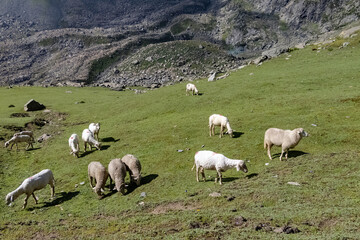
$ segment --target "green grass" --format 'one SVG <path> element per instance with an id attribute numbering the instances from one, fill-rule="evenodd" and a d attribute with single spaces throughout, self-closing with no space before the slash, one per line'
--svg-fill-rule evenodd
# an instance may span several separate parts
<path id="1" fill-rule="evenodd" d="M 50 168 L 56 179 L 56 199 L 51 201 L 49 188 L 38 191 L 39 205 L 29 198 L 27 210 L 21 210 L 23 196 L 16 200 L 13 207 L 0 204 L 0 237 L 5 239 L 61 238 L 96 239 L 264 239 L 357 239 L 360 233 L 359 226 L 360 195 L 358 138 L 359 134 L 359 57 L 360 51 L 358 42 L 354 42 L 347 47 L 341 49 L 313 51 L 311 47 L 285 54 L 258 67 L 250 66 L 231 74 L 228 78 L 210 83 L 205 80 L 195 82 L 203 96 L 185 96 L 185 82 L 136 95 L 132 91 L 118 92 L 100 88 L 46 88 L 26 87 L 0 88 L 0 124 L 22 126 L 26 122 L 38 117 L 51 119 L 49 124 L 35 131 L 36 137 L 47 131 L 54 136 L 48 142 L 35 144 L 36 150 L 29 151 L 0 148 L 0 195 L 4 199 L 7 193 L 19 186 L 22 180 L 43 169 Z M 99 201 L 91 190 L 87 178 L 87 165 L 92 161 L 99 161 L 106 166 L 112 158 L 121 157 L 128 153 L 136 155 L 141 161 L 146 183 L 124 196 L 113 194 Z M 224 184 L 220 186 L 211 181 L 197 183 L 191 170 L 194 154 L 202 148 L 222 153 L 231 158 L 248 160 L 249 173 L 245 174 L 231 169 L 224 173 Z M 263 134 L 268 127 L 277 127 L 287 129 L 302 127 L 310 133 L 310 137 L 303 139 L 291 153 L 288 161 L 269 160 L 263 148 Z M 90 122 L 101 122 L 100 138 L 105 140 L 103 151 L 94 151 L 78 159 L 70 155 L 67 141 L 72 132 L 80 135 Z M 227 116 L 236 132 L 243 134 L 237 138 L 208 137 L 208 115 L 219 113 Z M 23 106 L 31 97 L 42 103 L 53 113 L 32 113 L 30 118 L 23 119 L 9 118 L 11 113 L 23 111 Z M 302 232 L 291 235 L 279 234 L 255 229 L 260 223 L 269 224 L 273 227 L 289 225 L 297 228 Z M 234 219 L 239 216 L 245 217 L 248 221 L 237 227 Z M 0 135 L 7 139 L 13 132 L 0 127 Z M 223 194 L 218 199 L 207 196 L 214 191 Z M 215 171 L 206 171 L 206 176 L 215 177 Z M 291 181 L 299 182 L 301 186 L 287 185 Z M 274 147 L 271 153 L 278 154 L 281 149 Z M 146 198 L 140 198 L 141 192 L 146 192 Z M 234 200 L 229 202 L 226 198 L 234 196 Z M 74 186 L 85 180 L 85 185 Z M 16 108 L 7 108 L 12 103 Z M 185 150 L 179 154 L 178 149 Z M 86 103 L 74 104 L 81 101 Z"/>

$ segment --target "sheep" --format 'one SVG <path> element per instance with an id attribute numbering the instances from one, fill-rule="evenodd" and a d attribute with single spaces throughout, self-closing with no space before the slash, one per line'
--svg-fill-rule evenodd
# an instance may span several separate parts
<path id="1" fill-rule="evenodd" d="M 214 114 L 209 117 L 209 127 L 210 137 L 213 135 L 215 135 L 215 126 L 220 126 L 220 139 L 223 135 L 224 130 L 225 126 L 227 128 L 227 132 L 224 134 L 229 134 L 232 138 L 234 130 L 232 129 L 231 129 L 229 121 L 227 117 L 218 114 Z"/>
<path id="2" fill-rule="evenodd" d="M 105 167 L 99 162 L 90 162 L 88 166 L 88 176 L 90 184 L 91 187 L 94 191 L 99 197 L 100 198 L 102 197 L 102 193 L 104 190 L 105 185 L 108 177 L 108 173 Z M 93 180 L 95 179 L 96 184 L 94 187 L 93 183 Z"/>
<path id="3" fill-rule="evenodd" d="M 188 97 L 190 90 L 192 93 L 193 96 L 194 94 L 198 95 L 199 93 L 195 85 L 191 83 L 188 83 L 186 86 L 186 94 Z"/>
<path id="4" fill-rule="evenodd" d="M 96 135 L 96 140 L 99 141 L 99 137 L 98 137 L 100 129 L 100 123 L 92 123 L 89 125 L 89 129 L 93 134 L 95 138 Z"/>
<path id="5" fill-rule="evenodd" d="M 69 141 L 68 139 L 70 150 L 71 148 L 70 154 L 72 154 L 77 157 L 79 157 L 79 140 L 78 135 L 74 133 L 70 136 Z"/>
<path id="6" fill-rule="evenodd" d="M 25 148 L 27 149 L 31 146 L 32 149 L 33 147 L 33 143 L 35 143 L 35 142 L 32 137 L 31 137 L 28 135 L 14 135 L 11 139 L 6 142 L 5 141 L 5 145 L 6 149 L 11 143 L 11 145 L 10 149 L 12 149 L 13 145 L 15 144 L 18 151 L 18 143 L 23 142 L 29 143 L 27 144 L 29 145 Z"/>
<path id="7" fill-rule="evenodd" d="M 241 170 L 247 174 L 248 170 L 244 160 L 236 160 L 230 159 L 221 154 L 213 152 L 213 151 L 204 150 L 196 153 L 194 157 L 195 161 L 192 170 L 196 167 L 196 179 L 198 183 L 199 181 L 199 171 L 201 172 L 204 182 L 206 181 L 205 176 L 204 169 L 212 170 L 216 170 L 217 172 L 217 176 L 215 179 L 215 183 L 219 180 L 220 185 L 222 185 L 222 176 L 221 172 L 225 172 L 228 169 L 232 168 L 236 168 L 238 172 L 240 170 Z"/>
<path id="8" fill-rule="evenodd" d="M 33 141 L 34 140 L 35 141 L 33 134 L 33 132 L 31 131 L 22 131 L 18 133 L 16 133 L 12 136 L 23 135 L 27 135 L 31 137 Z"/>
<path id="9" fill-rule="evenodd" d="M 15 190 L 7 194 L 5 199 L 7 205 L 11 206 L 12 202 L 14 202 L 16 198 L 17 198 L 24 193 L 26 194 L 26 198 L 24 199 L 23 210 L 26 207 L 28 198 L 29 198 L 31 194 L 35 200 L 36 204 L 38 203 L 38 199 L 36 197 L 34 193 L 34 191 L 39 190 L 43 188 L 48 184 L 50 185 L 51 189 L 51 195 L 52 199 L 54 197 L 55 189 L 55 182 L 52 171 L 48 169 L 45 169 L 34 175 L 24 180 L 20 186 Z"/>
<path id="10" fill-rule="evenodd" d="M 113 190 L 118 190 L 116 191 L 123 193 L 121 194 L 125 194 L 125 180 L 124 180 L 126 176 L 126 167 L 124 163 L 118 158 L 111 160 L 108 166 L 108 170 L 110 177 L 110 188 L 111 190 L 112 180 L 114 180 L 115 184 L 115 186 Z"/>
<path id="11" fill-rule="evenodd" d="M 281 146 L 282 150 L 280 157 L 280 161 L 282 161 L 282 157 L 284 153 L 285 152 L 286 152 L 285 157 L 287 161 L 288 157 L 288 150 L 295 147 L 303 137 L 307 137 L 308 133 L 303 130 L 305 129 L 301 128 L 297 128 L 293 130 L 286 130 L 275 128 L 270 128 L 266 130 L 264 138 L 264 146 L 265 150 L 267 147 L 267 153 L 271 161 L 272 159 L 270 151 L 273 145 L 280 146 Z"/>
<path id="12" fill-rule="evenodd" d="M 141 177 L 142 179 L 141 172 L 141 166 L 140 162 L 134 155 L 128 154 L 121 159 L 124 163 L 126 166 L 126 168 L 129 173 L 130 177 L 130 181 L 136 183 L 137 186 L 140 186 L 141 182 Z"/>
<path id="13" fill-rule="evenodd" d="M 93 145 L 95 147 L 99 150 L 101 150 L 101 143 L 96 140 L 95 139 L 92 132 L 88 129 L 84 129 L 82 133 L 82 139 L 84 142 L 84 151 L 86 152 L 87 145 L 88 143 L 91 151 Z"/>

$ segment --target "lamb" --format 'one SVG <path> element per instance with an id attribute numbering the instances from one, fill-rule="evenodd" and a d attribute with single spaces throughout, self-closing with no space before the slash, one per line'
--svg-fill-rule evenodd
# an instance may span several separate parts
<path id="1" fill-rule="evenodd" d="M 190 90 L 191 91 L 193 96 L 195 94 L 198 95 L 199 93 L 195 85 L 191 83 L 188 83 L 186 86 L 186 95 L 189 95 Z"/>
<path id="2" fill-rule="evenodd" d="M 105 167 L 99 162 L 90 162 L 90 164 L 88 166 L 88 176 L 90 183 L 90 185 L 94 191 L 99 197 L 100 199 L 102 196 L 102 191 L 104 191 L 104 188 L 108 177 L 108 173 Z M 93 180 L 95 179 L 96 184 L 94 187 L 93 183 Z"/>
<path id="3" fill-rule="evenodd" d="M 35 143 L 35 142 L 32 137 L 31 137 L 28 135 L 14 135 L 9 141 L 5 142 L 5 147 L 7 147 L 11 144 L 10 150 L 13 146 L 15 144 L 18 151 L 18 143 L 23 142 L 29 143 L 27 144 L 29 145 L 25 148 L 27 149 L 31 146 L 32 149 L 33 147 L 33 143 Z"/>
<path id="4" fill-rule="evenodd" d="M 123 193 L 121 194 L 125 194 L 125 183 L 126 171 L 126 167 L 124 163 L 118 158 L 111 160 L 108 166 L 108 170 L 110 177 L 110 188 L 111 190 L 112 180 L 114 180 L 115 184 L 114 190 L 118 190 L 116 191 Z"/>
<path id="5" fill-rule="evenodd" d="M 79 157 L 79 140 L 78 135 L 74 133 L 70 136 L 69 141 L 68 139 L 70 150 L 71 148 L 70 154 L 72 154 L 77 157 Z"/>
<path id="6" fill-rule="evenodd" d="M 232 138 L 234 130 L 232 129 L 231 129 L 228 118 L 224 116 L 218 114 L 214 114 L 209 117 L 209 125 L 210 137 L 213 135 L 215 135 L 215 126 L 220 126 L 220 139 L 223 135 L 224 130 L 225 126 L 227 128 L 227 132 L 224 134 L 229 134 Z"/>
<path id="7" fill-rule="evenodd" d="M 142 179 L 141 172 L 141 166 L 140 162 L 134 155 L 128 154 L 121 159 L 124 163 L 126 166 L 126 168 L 129 173 L 130 177 L 130 181 L 136 183 L 137 186 L 140 186 L 141 182 L 141 177 Z"/>
<path id="8" fill-rule="evenodd" d="M 13 134 L 15 135 L 13 136 L 22 135 L 27 135 L 31 137 L 33 141 L 34 140 L 35 142 L 34 138 L 33 133 L 32 131 L 22 131 L 18 133 Z"/>
<path id="9" fill-rule="evenodd" d="M 84 142 L 84 151 L 86 152 L 87 145 L 88 143 L 91 151 L 93 145 L 95 147 L 99 150 L 101 150 L 101 143 L 96 140 L 95 139 L 92 132 L 88 129 L 84 129 L 82 133 L 82 139 Z"/>
<path id="10" fill-rule="evenodd" d="M 213 151 L 204 150 L 196 153 L 194 157 L 195 160 L 194 165 L 192 169 L 192 171 L 196 165 L 196 179 L 198 183 L 199 181 L 199 170 L 201 173 L 204 181 L 206 180 L 205 177 L 204 169 L 212 170 L 216 170 L 217 172 L 217 178 L 215 178 L 215 184 L 217 181 L 219 177 L 219 182 L 221 186 L 222 184 L 222 176 L 221 172 L 225 172 L 228 169 L 232 168 L 236 168 L 238 172 L 240 170 L 241 170 L 246 173 L 248 172 L 247 166 L 243 160 L 236 160 L 230 159 L 221 154 L 213 152 Z"/>
<path id="11" fill-rule="evenodd" d="M 99 141 L 99 137 L 98 137 L 100 129 L 100 123 L 92 123 L 89 125 L 89 129 L 93 134 L 95 138 L 96 135 L 96 140 Z"/>
<path id="12" fill-rule="evenodd" d="M 24 199 L 23 210 L 26 207 L 28 198 L 29 198 L 31 194 L 35 200 L 36 204 L 38 203 L 38 199 L 36 197 L 34 193 L 34 191 L 39 190 L 43 188 L 48 184 L 50 185 L 51 189 L 51 195 L 52 199 L 54 197 L 55 187 L 55 182 L 52 171 L 48 169 L 45 169 L 34 175 L 24 180 L 20 186 L 15 190 L 7 194 L 6 198 L 6 204 L 10 206 L 15 200 L 17 198 L 24 193 L 26 194 L 26 198 Z"/>
<path id="13" fill-rule="evenodd" d="M 293 130 L 286 130 L 275 128 L 270 128 L 266 130 L 264 138 L 264 146 L 265 150 L 267 147 L 267 153 L 271 161 L 272 159 L 270 151 L 273 145 L 280 146 L 282 147 L 282 151 L 280 157 L 280 161 L 282 161 L 282 157 L 284 153 L 285 152 L 286 152 L 285 157 L 287 161 L 288 155 L 288 150 L 295 147 L 303 137 L 307 137 L 308 133 L 303 130 L 305 129 L 301 128 L 297 128 Z"/>

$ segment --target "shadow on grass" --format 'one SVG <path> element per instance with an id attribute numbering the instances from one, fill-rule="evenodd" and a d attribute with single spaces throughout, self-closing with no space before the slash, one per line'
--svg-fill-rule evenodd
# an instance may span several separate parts
<path id="1" fill-rule="evenodd" d="M 296 158 L 296 157 L 308 154 L 310 154 L 302 151 L 292 150 L 293 151 L 289 151 L 288 156 L 288 158 Z M 279 158 L 281 154 L 282 153 L 275 153 L 277 154 L 273 154 L 272 157 L 275 158 Z M 284 152 L 283 159 L 284 161 L 285 159 L 285 154 Z"/>
<path id="2" fill-rule="evenodd" d="M 84 157 L 94 152 L 96 150 L 90 150 L 92 151 L 87 151 L 82 153 L 80 156 L 81 157 L 79 158 Z"/>
<path id="3" fill-rule="evenodd" d="M 77 196 L 80 192 L 79 191 L 76 191 L 72 192 L 64 192 L 58 193 L 55 195 L 56 197 L 53 201 L 49 202 L 44 202 L 46 203 L 42 206 L 37 207 L 27 208 L 28 211 L 31 211 L 35 209 L 38 209 L 46 207 L 50 207 L 58 205 L 64 202 L 68 201 Z"/>
<path id="4" fill-rule="evenodd" d="M 231 182 L 236 180 L 240 178 L 237 177 L 224 177 L 226 178 L 222 177 L 222 182 Z M 215 179 L 214 180 L 215 182 Z"/>
<path id="5" fill-rule="evenodd" d="M 115 139 L 112 137 L 108 137 L 104 138 L 101 138 L 101 142 L 116 142 L 120 140 L 121 139 Z"/>
<path id="6" fill-rule="evenodd" d="M 244 134 L 243 132 L 233 132 L 233 138 L 238 138 Z"/>
<path id="7" fill-rule="evenodd" d="M 258 173 L 254 173 L 246 175 L 246 178 L 250 179 L 254 177 L 257 177 L 258 175 Z"/>
<path id="8" fill-rule="evenodd" d="M 141 185 L 145 185 L 149 183 L 158 177 L 158 174 L 151 174 L 147 175 L 143 177 L 142 177 L 141 181 Z M 127 188 L 126 194 L 124 195 L 127 195 L 134 191 L 138 186 L 134 183 L 130 183 L 128 187 Z"/>
<path id="9" fill-rule="evenodd" d="M 25 151 L 35 151 L 40 149 L 42 148 L 39 147 L 35 148 L 28 149 Z"/>
<path id="10" fill-rule="evenodd" d="M 106 150 L 111 147 L 110 146 L 110 145 L 102 145 L 100 149 L 102 150 Z"/>

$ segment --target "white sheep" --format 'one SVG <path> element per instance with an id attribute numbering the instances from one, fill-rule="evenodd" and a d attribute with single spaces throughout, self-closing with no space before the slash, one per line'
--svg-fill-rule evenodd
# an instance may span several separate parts
<path id="1" fill-rule="evenodd" d="M 227 130 L 226 134 L 229 134 L 232 138 L 234 130 L 232 129 L 231 128 L 228 118 L 224 116 L 218 114 L 214 114 L 209 117 L 209 125 L 210 137 L 213 135 L 215 135 L 215 126 L 220 126 L 220 133 L 219 137 L 221 138 L 225 129 L 226 126 Z"/>
<path id="2" fill-rule="evenodd" d="M 282 150 L 280 157 L 280 161 L 282 161 L 282 157 L 284 152 L 286 152 L 285 157 L 287 161 L 288 155 L 288 150 L 295 147 L 303 137 L 307 137 L 308 133 L 303 130 L 305 129 L 301 128 L 297 128 L 293 130 L 286 130 L 275 128 L 270 128 L 266 130 L 264 138 L 264 146 L 265 150 L 267 147 L 267 153 L 271 161 L 272 159 L 270 151 L 270 150 L 273 145 L 277 146 L 281 146 Z"/>
<path id="3" fill-rule="evenodd" d="M 105 185 L 108 177 L 108 173 L 105 167 L 99 162 L 90 162 L 88 166 L 88 176 L 90 184 L 90 185 L 96 194 L 101 198 L 102 196 L 101 194 L 104 190 Z M 95 180 L 96 184 L 94 187 L 93 180 Z"/>
<path id="4" fill-rule="evenodd" d="M 71 135 L 68 141 L 70 149 L 71 149 L 70 154 L 72 154 L 77 157 L 79 157 L 79 140 L 78 135 L 74 133 L 74 134 Z"/>
<path id="5" fill-rule="evenodd" d="M 84 129 L 82 133 L 82 139 L 84 142 L 84 150 L 86 153 L 87 144 L 88 144 L 91 151 L 93 145 L 95 147 L 99 150 L 101 150 L 101 143 L 97 141 L 94 137 L 93 133 L 88 129 Z"/>
<path id="6" fill-rule="evenodd" d="M 35 142 L 34 136 L 32 131 L 22 131 L 17 133 L 16 133 L 12 136 L 23 135 L 27 135 L 31 137 L 33 141 L 34 140 Z"/>
<path id="7" fill-rule="evenodd" d="M 121 194 L 125 194 L 125 183 L 126 171 L 126 167 L 124 163 L 118 158 L 111 160 L 108 166 L 108 170 L 110 177 L 110 190 L 112 185 L 112 180 L 114 180 L 115 184 L 114 190 L 118 190 L 116 191 L 123 193 Z"/>
<path id="8" fill-rule="evenodd" d="M 195 85 L 191 83 L 188 83 L 186 86 L 186 95 L 189 95 L 189 92 L 192 92 L 192 95 L 196 94 L 197 96 L 199 93 Z"/>
<path id="9" fill-rule="evenodd" d="M 246 173 L 248 172 L 247 166 L 243 160 L 236 160 L 230 159 L 226 157 L 222 154 L 216 153 L 212 151 L 203 150 L 196 153 L 194 157 L 195 161 L 192 170 L 196 167 L 196 179 L 199 183 L 199 170 L 201 173 L 204 181 L 206 180 L 205 177 L 204 169 L 212 170 L 216 170 L 217 172 L 217 178 L 214 179 L 216 183 L 219 177 L 219 182 L 221 186 L 222 182 L 222 176 L 221 172 L 225 172 L 228 169 L 232 168 L 236 168 L 237 171 L 241 170 Z"/>
<path id="10" fill-rule="evenodd" d="M 14 135 L 11 139 L 6 142 L 5 143 L 5 147 L 7 147 L 11 144 L 10 150 L 13 146 L 15 143 L 17 150 L 18 148 L 18 143 L 24 142 L 28 143 L 28 146 L 25 148 L 27 149 L 31 146 L 32 149 L 33 147 L 33 143 L 35 143 L 35 142 L 32 137 L 31 137 L 28 135 Z"/>
<path id="11" fill-rule="evenodd" d="M 136 183 L 137 186 L 140 186 L 141 182 L 141 177 L 142 179 L 141 172 L 141 166 L 140 162 L 134 155 L 128 154 L 121 159 L 124 164 L 126 165 L 126 168 L 129 173 L 130 177 L 130 181 Z"/>
<path id="12" fill-rule="evenodd" d="M 99 136 L 100 127 L 100 123 L 91 123 L 89 126 L 89 130 L 92 132 L 94 137 L 96 137 L 96 140 L 99 141 L 99 137 L 98 134 Z"/>
<path id="13" fill-rule="evenodd" d="M 25 179 L 19 187 L 15 190 L 7 194 L 6 198 L 6 204 L 10 206 L 12 202 L 14 202 L 16 198 L 17 198 L 24 193 L 26 194 L 26 198 L 24 200 L 23 210 L 26 207 L 28 198 L 29 198 L 31 194 L 35 200 L 36 204 L 38 203 L 38 199 L 36 197 L 34 193 L 34 191 L 39 190 L 43 188 L 48 184 L 50 185 L 51 189 L 51 195 L 52 199 L 54 197 L 55 187 L 55 182 L 52 171 L 48 169 L 45 169 L 29 178 Z"/>

